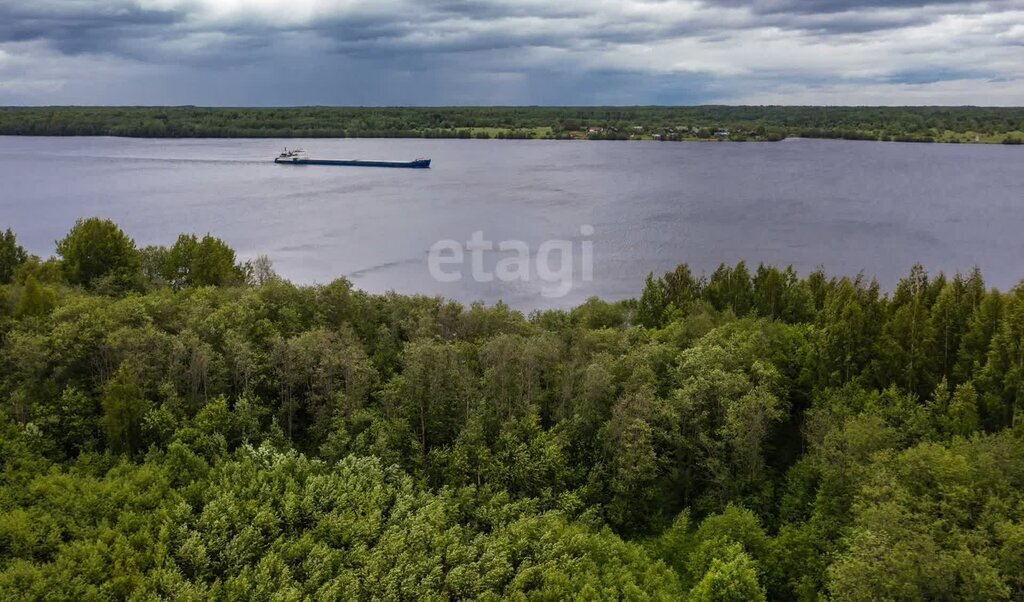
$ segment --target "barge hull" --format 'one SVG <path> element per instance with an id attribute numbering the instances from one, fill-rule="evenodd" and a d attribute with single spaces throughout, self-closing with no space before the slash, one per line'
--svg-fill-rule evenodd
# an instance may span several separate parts
<path id="1" fill-rule="evenodd" d="M 340 166 L 380 167 L 399 168 L 429 168 L 430 164 L 430 159 L 417 160 L 413 161 L 377 161 L 355 160 L 331 160 L 309 159 L 275 159 L 275 163 L 299 165 L 317 165 Z"/>

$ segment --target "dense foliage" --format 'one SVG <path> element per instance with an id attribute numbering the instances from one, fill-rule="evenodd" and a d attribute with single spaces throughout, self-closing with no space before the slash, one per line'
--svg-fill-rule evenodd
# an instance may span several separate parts
<path id="1" fill-rule="evenodd" d="M 0 108 L 0 135 L 102 135 L 151 137 L 406 137 L 484 138 L 583 137 L 597 139 L 622 139 L 633 138 L 671 140 L 693 139 L 778 140 L 788 136 L 929 142 L 934 141 L 1024 143 L 1024 108 L 940 107 L 817 107 L 777 106 L 603 107 L 418 107 L 360 108 L 306 107 L 284 108 L 203 108 L 191 107 L 18 107 Z"/>
<path id="2" fill-rule="evenodd" d="M 1016 419 L 1024 408 L 1024 285 L 1007 293 L 986 289 L 980 274 L 932 277 L 916 266 L 890 296 L 870 281 L 766 267 L 723 266 L 705 279 L 684 267 L 648 281 L 639 299 L 615 304 L 592 299 L 576 309 L 523 316 L 501 305 L 467 307 L 435 298 L 364 294 L 344 280 L 303 288 L 278 278 L 265 258 L 239 266 L 231 249 L 215 238 L 184 235 L 171 247 L 138 248 L 110 221 L 80 220 L 49 261 L 28 256 L 8 231 L 0 244 L 0 599 L 181 600 L 499 599 L 812 600 L 1006 600 L 1024 597 L 1024 427 Z"/>

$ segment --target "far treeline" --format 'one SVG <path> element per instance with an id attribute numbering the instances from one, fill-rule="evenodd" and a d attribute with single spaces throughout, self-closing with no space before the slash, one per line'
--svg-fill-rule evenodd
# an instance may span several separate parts
<path id="1" fill-rule="evenodd" d="M 464 306 L 438 298 L 362 293 L 345 280 L 298 287 L 276 275 L 266 258 L 240 264 L 230 246 L 212 236 L 181 235 L 171 246 L 140 247 L 111 221 L 78 221 L 46 261 L 29 255 L 8 229 L 0 238 L 0 600 L 667 600 L 758 602 L 769 600 L 1024 600 L 1024 286 L 1003 292 L 987 287 L 979 271 L 948 276 L 914 267 L 889 295 L 870 280 L 740 264 L 699 276 L 685 266 L 648 279 L 638 299 L 612 303 L 593 298 L 575 309 L 522 315 L 501 304 Z"/>
<path id="2" fill-rule="evenodd" d="M 792 137 L 921 142 L 984 143 L 1024 144 L 1024 108 L 954 107 L 699 106 L 575 107 L 363 107 L 211 108 L 182 106 L 166 107 L 0 107 L 0 135 L 168 137 L 323 138 L 368 137 L 643 140 L 679 141 L 686 140 L 774 141 Z"/>

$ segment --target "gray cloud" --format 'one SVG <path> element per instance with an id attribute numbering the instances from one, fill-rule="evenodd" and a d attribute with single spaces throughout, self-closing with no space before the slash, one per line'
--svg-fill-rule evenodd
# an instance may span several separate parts
<path id="1" fill-rule="evenodd" d="M 102 51 L 117 47 L 124 39 L 132 39 L 141 33 L 153 32 L 183 21 L 188 14 L 183 10 L 152 10 L 125 3 L 110 5 L 98 2 L 85 3 L 77 2 L 40 2 L 36 3 L 4 2 L 0 4 L 0 42 L 16 42 L 44 40 L 50 43 L 61 52 L 67 54 Z"/>
<path id="2" fill-rule="evenodd" d="M 0 102 L 151 102 L 156 89 L 179 102 L 238 104 L 310 104 L 458 104 L 483 101 L 512 103 L 691 102 L 740 100 L 784 86 L 810 91 L 860 84 L 891 87 L 895 101 L 913 84 L 915 98 L 927 94 L 927 86 L 947 82 L 1001 81 L 999 99 L 1024 91 L 1024 0 L 999 0 L 983 3 L 939 0 L 561 0 L 443 0 L 428 2 L 389 0 L 302 4 L 280 0 L 44 0 L 29 5 L 19 0 L 0 0 Z M 96 78 L 119 74 L 106 88 Z M 977 89 L 977 104 L 986 104 L 985 88 Z M 949 87 L 934 86 L 935 94 L 951 94 Z"/>
<path id="3" fill-rule="evenodd" d="M 750 9 L 759 14 L 828 14 L 859 11 L 867 9 L 877 9 L 942 7 L 962 9 L 979 3 L 966 2 L 962 0 L 756 0 L 752 1 L 742 0 L 709 0 L 706 4 Z M 1005 4 L 1001 2 L 991 2 L 986 5 Z"/>

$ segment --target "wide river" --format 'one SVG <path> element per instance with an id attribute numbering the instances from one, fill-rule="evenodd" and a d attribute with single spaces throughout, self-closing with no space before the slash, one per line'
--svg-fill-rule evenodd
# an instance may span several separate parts
<path id="1" fill-rule="evenodd" d="M 574 306 L 593 294 L 610 300 L 639 295 L 646 273 L 662 273 L 682 262 L 709 273 L 721 262 L 792 264 L 803 275 L 821 264 L 832 274 L 867 273 L 888 289 L 918 261 L 932 272 L 964 270 L 980 265 L 990 285 L 1008 288 L 1024 277 L 1024 147 L 888 143 L 791 139 L 780 143 L 689 143 L 382 139 L 328 140 L 52 138 L 0 137 L 0 228 L 12 227 L 29 251 L 45 257 L 78 217 L 101 216 L 117 221 L 140 245 L 173 243 L 180 232 L 211 233 L 231 243 L 242 259 L 267 254 L 281 275 L 298 283 L 328 282 L 342 275 L 364 290 L 443 295 L 463 302 L 503 300 L 518 309 Z M 407 159 L 431 157 L 430 170 L 275 165 L 269 161 L 286 145 L 304 147 L 318 158 Z"/>

